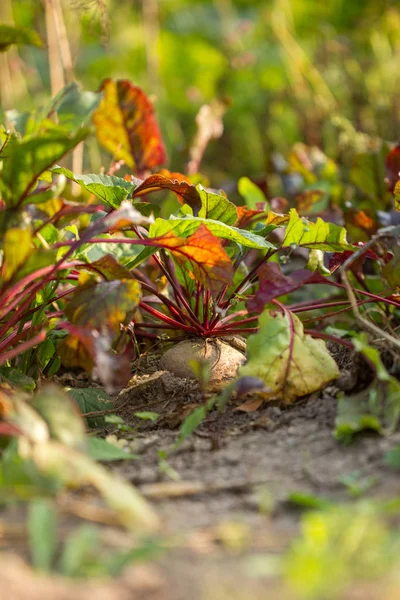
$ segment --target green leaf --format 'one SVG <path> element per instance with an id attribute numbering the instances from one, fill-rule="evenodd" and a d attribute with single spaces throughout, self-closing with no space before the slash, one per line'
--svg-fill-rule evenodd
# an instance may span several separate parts
<path id="1" fill-rule="evenodd" d="M 55 554 L 57 545 L 56 536 L 56 516 L 54 506 L 50 501 L 39 499 L 31 502 L 29 506 L 28 527 L 31 557 L 34 568 L 44 572 L 50 572 Z"/>
<path id="2" fill-rule="evenodd" d="M 183 442 L 183 441 L 193 433 L 205 419 L 209 411 L 215 406 L 216 398 L 212 397 L 205 404 L 197 408 L 190 413 L 183 422 L 180 428 L 178 436 L 175 443 L 175 448 L 178 448 Z"/>
<path id="3" fill-rule="evenodd" d="M 293 245 L 314 249 L 329 251 L 334 251 L 349 250 L 353 248 L 347 241 L 345 228 L 324 221 L 319 217 L 315 223 L 300 217 L 295 209 L 290 209 L 290 218 L 282 245 L 282 247 L 287 247 Z"/>
<path id="4" fill-rule="evenodd" d="M 127 452 L 115 445 L 110 443 L 103 439 L 94 437 L 89 437 L 87 447 L 87 452 L 90 457 L 95 460 L 102 461 L 129 460 L 137 458 L 137 456 L 131 452 Z"/>
<path id="5" fill-rule="evenodd" d="M 7 146 L 3 158 L 3 166 L 0 172 L 0 191 L 7 208 L 16 207 L 27 201 L 35 204 L 35 195 L 28 196 L 33 190 L 40 175 L 49 168 L 89 135 L 89 129 L 82 128 L 75 135 L 67 135 L 63 129 L 53 125 L 52 128 L 42 132 L 36 137 L 10 142 Z"/>
<path id="6" fill-rule="evenodd" d="M 94 388 L 67 388 L 69 393 L 78 405 L 82 414 L 93 412 L 98 412 L 106 410 L 110 410 L 114 408 L 113 403 L 109 395 L 105 393 L 102 389 Z M 104 417 L 100 415 L 98 416 L 86 417 L 89 427 L 99 428 L 104 426 Z"/>
<path id="7" fill-rule="evenodd" d="M 256 209 L 259 207 L 257 205 L 261 203 L 263 204 L 267 202 L 264 194 L 260 188 L 255 184 L 247 177 L 240 177 L 238 184 L 238 190 L 240 194 L 244 199 L 247 207 L 251 209 Z"/>
<path id="8" fill-rule="evenodd" d="M 123 200 L 135 189 L 135 185 L 126 181 L 122 178 L 114 176 L 90 174 L 82 175 L 77 175 L 68 169 L 58 166 L 52 169 L 52 172 L 65 175 L 69 179 L 79 184 L 82 188 L 108 204 L 113 208 L 118 208 Z"/>
<path id="9" fill-rule="evenodd" d="M 209 192 L 199 183 L 196 187 L 201 200 L 201 207 L 198 214 L 198 218 L 209 219 L 221 222 L 227 225 L 234 225 L 237 221 L 237 215 L 236 206 L 224 196 Z"/>
<path id="10" fill-rule="evenodd" d="M 259 318 L 259 331 L 249 337 L 247 346 L 248 362 L 239 369 L 239 376 L 244 377 L 248 376 L 260 379 L 267 386 L 267 391 L 259 393 L 264 399 L 278 399 L 286 403 L 290 403 L 298 397 L 304 396 L 319 390 L 340 375 L 338 367 L 326 348 L 325 343 L 321 340 L 317 340 L 304 333 L 303 325 L 296 315 L 288 311 L 282 312 L 276 309 L 266 308 Z"/>
<path id="11" fill-rule="evenodd" d="M 3 52 L 9 48 L 12 44 L 25 45 L 30 45 L 39 47 L 43 47 L 43 43 L 39 35 L 34 31 L 28 28 L 15 27 L 4 24 L 0 24 L 0 52 Z"/>

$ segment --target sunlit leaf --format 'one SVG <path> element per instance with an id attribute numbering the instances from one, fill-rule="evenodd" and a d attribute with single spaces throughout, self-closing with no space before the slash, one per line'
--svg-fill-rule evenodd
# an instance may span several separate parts
<path id="1" fill-rule="evenodd" d="M 0 52 L 3 52 L 9 48 L 12 44 L 37 46 L 38 47 L 43 47 L 43 42 L 37 32 L 28 28 L 15 27 L 5 24 L 0 24 Z"/>
<path id="2" fill-rule="evenodd" d="M 237 213 L 236 206 L 225 197 L 220 194 L 213 193 L 208 191 L 199 183 L 196 187 L 199 194 L 201 202 L 201 207 L 197 216 L 204 219 L 210 219 L 221 222 L 227 225 L 234 225 L 237 221 Z"/>
<path id="3" fill-rule="evenodd" d="M 291 403 L 297 398 L 319 390 L 339 375 L 337 365 L 327 350 L 325 344 L 322 340 L 317 340 L 304 333 L 303 325 L 296 315 L 287 311 L 274 310 L 266 308 L 259 318 L 259 331 L 249 337 L 247 346 L 248 362 L 239 369 L 239 376 L 250 376 L 259 378 L 270 391 L 262 394 L 265 399 L 278 399 L 286 403 Z"/>
<path id="4" fill-rule="evenodd" d="M 157 167 L 167 161 L 160 131 L 154 115 L 154 109 L 150 101 L 141 89 L 126 80 L 115 81 L 107 78 L 102 84 L 103 98 L 98 108 L 93 115 L 93 121 L 95 125 L 97 138 L 102 146 L 111 153 L 114 158 L 125 162 L 128 167 L 140 172 Z"/>
<path id="5" fill-rule="evenodd" d="M 38 177 L 52 166 L 89 134 L 89 129 L 82 128 L 75 134 L 67 135 L 62 128 L 56 127 L 40 133 L 37 137 L 29 138 L 8 144 L 2 156 L 3 160 L 3 167 L 0 173 L 0 192 L 6 207 L 16 207 L 27 201 L 29 193 L 35 188 Z M 35 197 L 33 196 L 29 200 L 35 203 Z"/>
<path id="6" fill-rule="evenodd" d="M 158 238 L 157 243 L 162 247 L 170 250 L 173 257 L 179 266 L 185 269 L 190 278 L 200 282 L 215 292 L 219 291 L 222 285 L 231 283 L 233 275 L 233 269 L 228 255 L 224 249 L 219 239 L 210 232 L 204 224 L 201 224 L 199 228 L 190 236 L 186 238 L 177 237 L 173 232 L 168 233 Z"/>
<path id="7" fill-rule="evenodd" d="M 325 222 L 319 217 L 315 223 L 300 217 L 295 209 L 290 209 L 290 218 L 282 245 L 285 247 L 293 245 L 310 248 L 314 248 L 326 251 L 334 251 L 347 250 L 351 249 L 351 245 L 347 243 L 346 232 L 344 228 L 334 224 Z"/>
<path id="8" fill-rule="evenodd" d="M 260 220 L 264 216 L 265 212 L 263 209 L 250 209 L 244 206 L 236 206 L 238 219 L 237 226 L 239 228 L 244 228 L 248 226 L 248 225 L 256 220 Z"/>
<path id="9" fill-rule="evenodd" d="M 247 177 L 240 177 L 238 184 L 238 190 L 241 196 L 244 198 L 247 208 L 252 210 L 256 210 L 260 208 L 260 204 L 267 206 L 267 202 L 264 194 L 260 188 Z"/>
<path id="10" fill-rule="evenodd" d="M 52 172 L 65 175 L 69 179 L 77 183 L 85 190 L 91 193 L 101 200 L 107 203 L 113 208 L 118 208 L 123 200 L 135 189 L 135 185 L 126 181 L 125 179 L 115 176 L 90 174 L 80 175 L 75 174 L 68 169 L 61 167 L 55 167 Z"/>
<path id="11" fill-rule="evenodd" d="M 187 216 L 186 218 L 172 218 L 168 220 L 159 218 L 155 220 L 154 224 L 149 228 L 149 239 L 154 238 L 158 238 L 167 234 L 172 233 L 177 236 L 183 238 L 191 236 L 199 229 L 202 224 L 206 226 L 209 231 L 218 238 L 227 239 L 245 247 L 259 249 L 266 249 L 275 248 L 275 246 L 261 237 L 249 231 L 230 226 L 218 221 Z M 147 247 L 127 265 L 130 268 L 134 268 L 155 252 L 156 248 Z"/>
<path id="12" fill-rule="evenodd" d="M 91 270 L 97 273 L 99 273 L 108 281 L 126 279 L 133 279 L 132 273 L 125 267 L 119 263 L 115 257 L 109 254 L 106 254 L 99 259 L 93 262 L 86 265 L 82 265 L 80 268 Z"/>
<path id="13" fill-rule="evenodd" d="M 275 225 L 276 227 L 280 227 L 289 223 L 290 218 L 290 214 L 284 214 L 276 213 L 272 211 L 269 211 L 266 222 L 264 223 L 267 225 Z"/>
<path id="14" fill-rule="evenodd" d="M 170 173 L 164 170 L 161 172 L 150 176 L 134 190 L 133 197 L 137 197 L 154 191 L 163 190 L 168 190 L 174 192 L 180 203 L 188 204 L 193 210 L 196 215 L 201 207 L 201 202 L 198 190 L 194 184 L 190 182 L 187 178 L 176 173 Z"/>
<path id="15" fill-rule="evenodd" d="M 3 259 L 1 267 L 1 276 L 4 281 L 8 281 L 15 275 L 18 270 L 26 261 L 32 251 L 32 232 L 30 228 L 9 227 L 6 231 L 3 238 Z"/>

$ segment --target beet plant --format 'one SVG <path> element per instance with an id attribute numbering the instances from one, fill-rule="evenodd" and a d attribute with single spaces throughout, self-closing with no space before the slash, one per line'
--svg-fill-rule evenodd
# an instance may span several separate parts
<path id="1" fill-rule="evenodd" d="M 192 361 L 207 359 L 211 364 L 211 380 L 221 383 L 237 374 L 263 380 L 263 397 L 289 401 L 317 390 L 338 376 L 338 369 L 322 340 L 333 339 L 350 344 L 321 329 L 322 318 L 353 308 L 336 270 L 343 261 L 360 247 L 347 241 L 345 228 L 333 222 L 301 216 L 295 207 L 284 213 L 285 202 L 274 200 L 272 209 L 256 186 L 242 179 L 239 186 L 247 205 L 238 207 L 221 192 L 197 185 L 184 175 L 163 170 L 150 174 L 167 160 L 152 106 L 142 91 L 126 81 L 105 80 L 98 95 L 82 92 L 70 85 L 39 117 L 14 117 L 14 126 L 21 134 L 3 132 L 1 187 L 2 266 L 0 356 L 4 377 L 11 367 L 24 374 L 55 373 L 61 361 L 66 368 L 82 367 L 97 376 L 109 392 L 122 388 L 130 378 L 132 361 L 148 343 L 163 341 L 173 346 L 163 356 L 159 365 L 181 376 L 192 376 Z M 99 143 L 114 156 L 108 174 L 79 174 L 55 163 L 90 134 L 94 127 Z M 388 291 L 368 292 L 360 265 L 351 270 L 360 304 L 383 301 L 396 308 L 399 301 Z M 158 191 L 172 191 L 180 203 L 169 213 L 151 200 Z M 75 200 L 60 188 L 69 179 L 82 190 Z M 117 176 L 122 164 L 136 175 Z M 301 320 L 298 316 L 311 310 L 317 316 Z M 324 253 L 331 253 L 330 266 L 324 257 Z M 41 343 L 36 353 L 29 350 Z"/>

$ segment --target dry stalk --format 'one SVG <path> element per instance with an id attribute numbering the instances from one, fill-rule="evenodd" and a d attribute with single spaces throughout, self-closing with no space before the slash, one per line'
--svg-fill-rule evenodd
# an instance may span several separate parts
<path id="1" fill-rule="evenodd" d="M 349 281 L 347 272 L 351 265 L 362 256 L 373 246 L 381 240 L 385 238 L 394 238 L 400 234 L 400 226 L 390 226 L 380 230 L 366 243 L 362 246 L 347 259 L 340 268 L 340 274 L 355 316 L 361 327 L 375 336 L 386 341 L 390 346 L 400 350 L 400 340 L 394 336 L 381 329 L 371 321 L 366 318 L 361 314 L 356 297 L 355 292 Z"/>

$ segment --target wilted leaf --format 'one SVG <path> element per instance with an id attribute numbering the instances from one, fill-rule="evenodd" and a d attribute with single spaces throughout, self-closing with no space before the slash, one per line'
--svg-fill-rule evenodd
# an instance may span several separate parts
<path id="1" fill-rule="evenodd" d="M 301 194 L 296 197 L 297 209 L 300 215 L 306 215 L 315 212 L 320 211 L 327 206 L 321 206 L 321 202 L 327 195 L 323 190 L 313 189 L 311 190 L 307 190 Z"/>
<path id="2" fill-rule="evenodd" d="M 79 175 L 75 174 L 68 169 L 61 167 L 54 167 L 51 172 L 64 175 L 69 179 L 80 185 L 85 190 L 91 193 L 101 200 L 107 203 L 113 208 L 118 208 L 131 192 L 135 189 L 135 185 L 126 181 L 125 179 L 119 177 L 106 175 L 97 175 L 93 174 Z"/>
<path id="3" fill-rule="evenodd" d="M 79 268 L 85 269 L 99 273 L 103 276 L 105 280 L 109 281 L 127 279 L 132 279 L 134 278 L 131 272 L 124 266 L 119 263 L 115 257 L 109 254 L 106 254 L 94 262 L 83 265 Z"/>
<path id="4" fill-rule="evenodd" d="M 30 45 L 39 47 L 43 47 L 43 42 L 37 32 L 28 28 L 16 27 L 4 24 L 0 24 L 0 52 L 3 52 L 9 48 L 12 44 L 25 45 Z"/>
<path id="5" fill-rule="evenodd" d="M 233 276 L 233 268 L 228 255 L 222 246 L 221 241 L 209 231 L 205 225 L 201 224 L 199 228 L 192 235 L 185 239 L 176 236 L 173 232 L 167 233 L 155 240 L 159 246 L 170 250 L 175 261 L 178 265 L 185 269 L 190 278 L 200 282 L 214 292 L 219 291 L 222 285 L 231 283 Z"/>
<path id="6" fill-rule="evenodd" d="M 150 101 L 141 89 L 126 80 L 115 81 L 107 78 L 102 84 L 103 98 L 98 108 L 93 115 L 93 121 L 96 127 L 96 135 L 101 145 L 112 154 L 115 159 L 123 160 L 129 168 L 134 169 L 139 172 L 154 168 L 166 161 L 166 157 L 160 131 L 154 115 L 154 109 Z"/>
<path id="7" fill-rule="evenodd" d="M 201 202 L 198 190 L 194 184 L 188 181 L 186 177 L 176 173 L 170 173 L 164 170 L 162 172 L 152 175 L 147 178 L 137 187 L 133 193 L 133 197 L 137 197 L 154 191 L 163 190 L 168 190 L 175 193 L 180 203 L 188 204 L 193 210 L 196 215 L 201 207 Z"/>
<path id="8" fill-rule="evenodd" d="M 345 228 L 324 221 L 319 217 L 315 223 L 300 217 L 295 209 L 290 209 L 290 219 L 286 231 L 282 246 L 285 247 L 293 245 L 310 248 L 314 248 L 326 251 L 334 251 L 347 250 L 351 249 L 351 245 L 347 241 Z"/>
<path id="9" fill-rule="evenodd" d="M 118 331 L 121 323 L 125 324 L 129 323 L 140 300 L 141 288 L 139 282 L 133 279 L 101 281 L 90 280 L 77 288 L 65 308 L 65 314 L 71 323 L 99 330 L 107 329 Z"/>
<path id="10" fill-rule="evenodd" d="M 339 375 L 338 367 L 326 348 L 325 343 L 321 340 L 317 340 L 304 333 L 303 325 L 296 315 L 287 311 L 283 313 L 278 310 L 273 310 L 266 308 L 259 318 L 259 331 L 249 337 L 247 346 L 248 362 L 239 369 L 239 376 L 250 376 L 260 378 L 270 391 L 261 394 L 266 399 L 278 399 L 289 404 L 299 397 L 318 391 Z"/>
<path id="11" fill-rule="evenodd" d="M 308 270 L 304 269 L 294 272 L 288 276 L 283 274 L 278 263 L 274 263 L 270 262 L 263 265 L 258 271 L 259 283 L 259 287 L 254 296 L 249 298 L 246 304 L 246 308 L 251 312 L 261 313 L 264 309 L 265 305 L 273 299 L 292 292 L 307 284 L 312 283 L 316 281 L 320 282 L 321 277 L 312 273 Z"/>
<path id="12" fill-rule="evenodd" d="M 114 342 L 121 334 L 120 329 L 122 324 L 128 325 L 139 303 L 141 292 L 140 284 L 135 279 L 127 279 L 98 282 L 90 278 L 86 283 L 78 287 L 65 309 L 65 314 L 71 323 L 63 323 L 63 326 L 70 334 L 58 349 L 64 365 L 71 367 L 79 366 L 89 371 L 93 370 L 93 374 L 100 379 L 110 393 L 122 388 L 130 377 L 130 350 L 128 345 L 123 353 L 117 354 L 113 349 Z"/>

